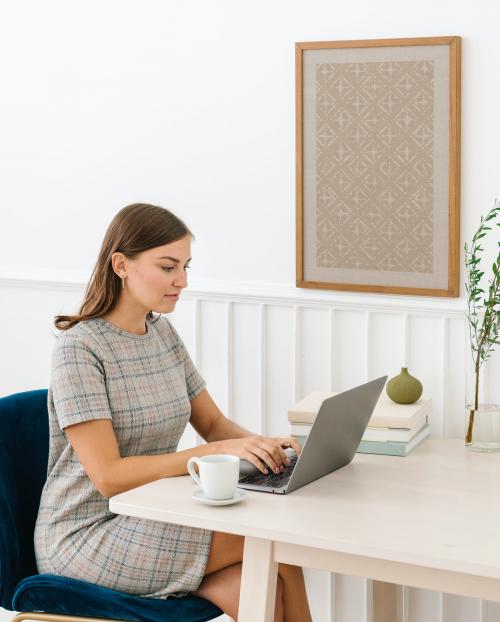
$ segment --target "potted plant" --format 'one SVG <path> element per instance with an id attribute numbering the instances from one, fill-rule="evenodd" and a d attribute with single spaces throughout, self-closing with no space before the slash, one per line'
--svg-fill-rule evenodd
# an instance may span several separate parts
<path id="1" fill-rule="evenodd" d="M 472 398 L 467 405 L 467 419 L 465 443 L 471 448 L 486 451 L 500 451 L 500 439 L 494 429 L 499 427 L 500 423 L 494 422 L 486 426 L 492 437 L 488 438 L 488 431 L 480 439 L 478 435 L 479 417 L 496 417 L 500 420 L 500 406 L 480 404 L 480 372 L 484 362 L 489 359 L 496 346 L 500 344 L 499 336 L 500 322 L 500 249 L 496 249 L 497 254 L 491 269 L 491 274 L 487 275 L 481 269 L 481 255 L 484 251 L 481 242 L 494 225 L 500 226 L 500 203 L 496 199 L 494 206 L 484 218 L 481 215 L 481 223 L 473 237 L 470 250 L 466 242 L 465 247 L 466 286 L 468 307 L 467 315 L 472 359 L 472 377 L 466 380 L 474 385 L 469 387 Z M 486 290 L 485 277 L 489 284 Z M 500 248 L 500 242 L 496 243 Z"/>

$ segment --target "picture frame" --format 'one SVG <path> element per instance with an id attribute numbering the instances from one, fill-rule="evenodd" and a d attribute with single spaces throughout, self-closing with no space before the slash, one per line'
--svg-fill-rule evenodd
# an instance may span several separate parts
<path id="1" fill-rule="evenodd" d="M 304 288 L 447 297 L 459 297 L 459 259 L 461 37 L 457 36 L 413 38 L 306 42 L 296 42 L 296 286 Z"/>

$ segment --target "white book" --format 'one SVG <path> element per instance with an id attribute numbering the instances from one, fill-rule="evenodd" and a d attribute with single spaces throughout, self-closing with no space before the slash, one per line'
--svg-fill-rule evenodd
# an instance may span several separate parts
<path id="1" fill-rule="evenodd" d="M 389 399 L 386 395 L 382 394 L 377 403 L 368 425 L 372 427 L 381 428 L 411 429 L 422 423 L 423 417 L 429 417 L 431 413 L 432 403 L 431 399 L 421 399 L 413 404 L 398 404 Z M 291 424 L 305 425 L 313 422 L 322 403 L 327 398 L 337 394 L 332 392 L 313 391 L 300 401 L 288 411 L 288 419 Z"/>
<path id="2" fill-rule="evenodd" d="M 426 438 L 430 435 L 430 427 L 427 423 L 408 443 L 400 442 L 388 442 L 368 441 L 362 440 L 357 450 L 358 453 L 365 453 L 398 456 L 406 456 Z"/>
<path id="3" fill-rule="evenodd" d="M 308 436 L 312 426 L 312 423 L 305 423 L 301 424 L 297 423 L 290 423 L 290 435 L 295 436 Z"/>
<path id="4" fill-rule="evenodd" d="M 387 428 L 367 427 L 363 435 L 362 440 L 367 441 L 390 442 L 399 442 L 408 443 L 428 422 L 427 416 L 423 415 L 420 421 L 412 428 L 407 429 L 401 428 Z"/>
<path id="5" fill-rule="evenodd" d="M 428 417 L 424 414 L 418 420 L 413 428 L 406 429 L 404 428 L 395 428 L 367 427 L 363 435 L 362 440 L 370 441 L 389 442 L 409 442 L 428 422 Z M 300 424 L 292 423 L 290 426 L 290 436 L 307 437 L 311 430 L 312 424 Z"/>
<path id="6" fill-rule="evenodd" d="M 399 428 L 410 429 L 419 424 L 423 417 L 430 417 L 432 409 L 432 403 L 431 399 L 421 399 L 413 404 L 399 404 L 394 402 L 385 396 L 381 396 L 368 423 L 368 427 L 385 428 Z"/>

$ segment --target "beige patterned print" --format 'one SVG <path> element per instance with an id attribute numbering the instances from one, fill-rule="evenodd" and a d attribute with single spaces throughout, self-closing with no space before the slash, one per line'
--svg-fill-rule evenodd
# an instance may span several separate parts
<path id="1" fill-rule="evenodd" d="M 346 268 L 429 273 L 433 273 L 433 184 L 434 62 L 425 60 L 393 62 L 321 63 L 316 66 L 316 97 L 317 265 L 323 267 Z"/>

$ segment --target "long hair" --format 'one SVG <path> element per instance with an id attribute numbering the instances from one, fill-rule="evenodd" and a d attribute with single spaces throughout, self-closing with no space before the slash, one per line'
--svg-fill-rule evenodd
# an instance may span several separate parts
<path id="1" fill-rule="evenodd" d="M 85 292 L 83 302 L 77 315 L 56 315 L 54 326 L 60 330 L 67 330 L 83 320 L 100 317 L 111 311 L 117 303 L 122 287 L 121 278 L 114 272 L 111 259 L 114 252 L 119 252 L 129 259 L 133 259 L 142 252 L 156 247 L 172 243 L 188 235 L 194 240 L 194 236 L 183 221 L 165 208 L 149 204 L 135 203 L 122 208 L 114 217 L 107 230 L 93 271 Z M 150 310 L 147 315 L 151 320 L 154 314 Z"/>

